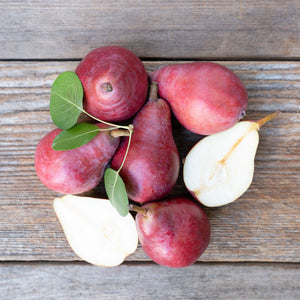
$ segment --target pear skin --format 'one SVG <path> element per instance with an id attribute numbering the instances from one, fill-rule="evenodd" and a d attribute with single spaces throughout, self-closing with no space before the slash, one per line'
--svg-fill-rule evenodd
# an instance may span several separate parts
<path id="1" fill-rule="evenodd" d="M 141 60 L 136 55 L 126 48 L 112 45 L 98 48 L 91 51 L 87 54 L 76 68 L 76 72 L 82 83 L 84 90 L 84 107 L 86 111 L 95 117 L 104 121 L 122 121 L 131 118 L 142 106 L 146 100 L 148 88 L 148 80 L 146 70 Z"/>
<path id="2" fill-rule="evenodd" d="M 180 164 L 178 151 L 173 138 L 171 120 L 171 114 L 169 106 L 166 101 L 157 98 L 157 85 L 152 83 L 150 94 L 150 99 L 135 117 L 133 121 L 134 129 L 128 154 L 124 163 L 121 169 L 120 174 L 125 184 L 128 196 L 131 200 L 142 203 L 157 200 L 167 195 L 176 183 L 179 174 Z M 118 170 L 122 164 L 127 147 L 129 138 L 124 138 L 119 147 L 112 160 L 111 165 L 113 169 Z"/>
<path id="3" fill-rule="evenodd" d="M 61 132 L 61 129 L 54 129 L 43 137 L 37 146 L 35 154 L 35 166 L 37 174 L 42 183 L 50 189 L 65 194 L 76 194 L 85 192 L 96 187 L 102 178 L 105 168 L 115 152 L 119 144 L 120 138 L 113 137 L 110 131 L 100 131 L 97 136 L 88 143 L 76 149 L 61 151 L 54 151 L 51 146 L 55 137 Z M 98 127 L 104 129 L 110 127 L 102 124 L 97 124 Z"/>
<path id="4" fill-rule="evenodd" d="M 142 207 L 130 206 L 130 209 L 137 211 L 136 222 L 139 239 L 143 249 L 148 256 L 154 261 L 159 264 L 167 267 L 178 268 L 186 267 L 191 265 L 205 252 L 210 240 L 210 226 L 209 221 L 203 209 L 191 199 L 184 197 L 175 197 L 145 204 Z"/>
<path id="5" fill-rule="evenodd" d="M 180 123 L 187 129 L 197 134 L 207 135 L 213 134 L 228 129 L 238 122 L 244 114 L 248 104 L 248 97 L 246 89 L 237 75 L 227 68 L 217 63 L 205 62 L 192 62 L 194 63 L 175 64 L 164 66 L 152 73 L 151 80 L 158 82 L 159 92 L 159 96 L 164 99 L 169 103 L 174 114 Z"/>

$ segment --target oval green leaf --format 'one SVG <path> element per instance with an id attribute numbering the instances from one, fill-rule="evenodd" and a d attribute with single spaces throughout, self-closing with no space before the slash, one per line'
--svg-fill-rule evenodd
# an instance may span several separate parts
<path id="1" fill-rule="evenodd" d="M 104 183 L 106 192 L 111 203 L 114 206 L 121 216 L 125 217 L 127 215 L 129 211 L 128 206 L 129 202 L 124 182 L 123 181 L 118 172 L 110 168 L 107 168 L 104 174 Z"/>
<path id="2" fill-rule="evenodd" d="M 75 125 L 77 121 L 79 116 L 83 109 L 83 88 L 81 82 L 76 73 L 70 71 L 66 71 L 59 75 L 54 82 L 51 89 L 50 100 L 50 113 L 52 120 L 57 127 L 63 129 L 68 129 Z"/>
<path id="3" fill-rule="evenodd" d="M 53 149 L 58 151 L 75 149 L 84 145 L 90 141 L 97 135 L 100 130 L 101 129 L 97 126 L 92 124 L 86 123 L 81 123 L 74 125 L 72 128 L 63 130 L 57 135 L 53 141 L 52 146 Z"/>

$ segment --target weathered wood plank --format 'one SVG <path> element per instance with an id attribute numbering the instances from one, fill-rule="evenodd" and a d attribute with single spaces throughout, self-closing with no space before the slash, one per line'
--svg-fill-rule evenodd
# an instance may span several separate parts
<path id="1" fill-rule="evenodd" d="M 223 1 L 221 6 L 219 1 L 155 1 L 151 0 L 143 1 L 129 0 L 107 1 L 90 0 L 78 1 L 54 1 L 36 0 L 32 1 L 11 0 L 0 2 L 0 59 L 69 59 L 80 58 L 92 48 L 110 44 L 117 44 L 127 47 L 139 56 L 146 58 L 201 58 L 218 59 L 227 58 L 231 59 L 258 58 L 299 58 L 300 40 L 299 27 L 300 13 L 299 0 L 289 0 L 281 1 L 271 0 L 267 1 L 229 0 Z"/>
<path id="2" fill-rule="evenodd" d="M 300 106 L 299 92 L 300 84 L 300 63 L 297 61 L 283 62 L 267 61 L 269 62 L 251 61 L 240 62 L 224 61 L 217 61 L 236 73 L 241 79 L 245 85 L 249 94 L 250 101 L 248 110 L 253 111 L 273 111 L 277 109 L 289 112 L 299 112 Z M 28 62 L 24 61 L 20 62 L 8 62 L 2 61 L 0 64 L 0 93 L 2 106 L 5 102 L 5 111 L 19 111 L 30 110 L 30 106 L 35 110 L 48 110 L 49 92 L 51 85 L 57 76 L 62 72 L 68 70 L 74 70 L 80 61 L 71 61 L 59 62 L 55 61 L 45 62 Z M 145 64 L 147 70 L 152 71 L 163 65 L 171 63 L 180 63 L 180 61 L 146 61 Z M 34 105 L 30 105 L 33 101 Z"/>
<path id="3" fill-rule="evenodd" d="M 212 240 L 210 246 L 200 260 L 205 261 L 278 261 L 299 262 L 300 228 L 299 220 L 300 196 L 299 186 L 300 164 L 299 156 L 300 142 L 300 120 L 299 115 L 300 99 L 299 89 L 300 85 L 299 62 L 220 62 L 233 70 L 241 77 L 249 92 L 249 113 L 247 118 L 257 119 L 269 112 L 279 109 L 284 111 L 278 118 L 267 124 L 260 130 L 261 138 L 256 159 L 255 177 L 250 189 L 236 202 L 221 208 L 206 209 L 212 225 Z M 52 209 L 52 199 L 60 195 L 49 190 L 39 182 L 34 169 L 34 153 L 36 145 L 43 135 L 53 128 L 48 109 L 51 84 L 58 74 L 66 70 L 73 70 L 78 62 L 0 62 L 0 186 L 0 260 L 78 260 L 69 247 Z M 190 133 L 173 120 L 175 138 L 182 159 L 200 137 Z M 181 176 L 172 194 L 187 194 Z M 141 248 L 127 260 L 149 260 Z M 106 196 L 101 183 L 98 188 L 86 194 L 94 196 Z M 152 70 L 167 62 L 145 62 L 147 69 Z"/>
<path id="4" fill-rule="evenodd" d="M 128 299 L 241 299 L 284 299 L 295 300 L 300 298 L 299 275 L 299 265 L 293 264 L 209 264 L 199 263 L 185 269 L 171 269 L 152 264 L 145 264 L 139 265 L 127 263 L 115 268 L 101 268 L 84 264 L 48 263 L 31 263 L 27 264 L 13 263 L 1 263 L 0 268 L 0 292 L 2 300 L 19 299 Z"/>

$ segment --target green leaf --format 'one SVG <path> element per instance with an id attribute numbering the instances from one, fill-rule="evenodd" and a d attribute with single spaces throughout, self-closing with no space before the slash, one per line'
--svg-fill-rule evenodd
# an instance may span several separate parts
<path id="1" fill-rule="evenodd" d="M 70 71 L 66 71 L 59 75 L 54 82 L 51 89 L 50 100 L 50 113 L 52 120 L 56 126 L 62 129 L 68 129 L 75 125 L 81 112 L 83 108 L 82 101 L 83 103 L 83 88 L 81 82 L 76 73 Z"/>
<path id="2" fill-rule="evenodd" d="M 112 205 L 116 208 L 119 213 L 123 217 L 127 215 L 129 211 L 128 206 L 129 202 L 124 182 L 123 181 L 118 172 L 110 168 L 109 168 L 105 170 L 104 178 L 104 182 L 106 191 L 109 199 Z"/>
<path id="3" fill-rule="evenodd" d="M 73 126 L 73 127 L 69 129 L 65 129 L 58 134 L 55 138 L 52 144 L 52 148 L 55 150 L 69 150 L 77 148 L 87 143 L 91 140 L 97 135 L 100 130 L 101 129 L 97 126 L 92 124 L 84 123 L 80 123 Z"/>

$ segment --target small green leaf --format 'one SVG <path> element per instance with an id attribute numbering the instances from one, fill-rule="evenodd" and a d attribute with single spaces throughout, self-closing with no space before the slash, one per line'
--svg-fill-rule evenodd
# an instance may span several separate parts
<path id="1" fill-rule="evenodd" d="M 83 88 L 81 82 L 76 73 L 70 71 L 66 71 L 59 75 L 54 82 L 51 89 L 50 100 L 50 113 L 52 120 L 56 126 L 62 129 L 68 129 L 75 125 L 81 112 L 83 108 L 82 101 L 83 103 Z"/>
<path id="2" fill-rule="evenodd" d="M 111 203 L 117 210 L 121 216 L 125 217 L 128 213 L 129 211 L 128 206 L 129 202 L 124 182 L 123 181 L 118 172 L 110 168 L 109 168 L 105 170 L 104 178 L 104 182 L 106 191 L 109 199 Z"/>
<path id="3" fill-rule="evenodd" d="M 53 142 L 52 147 L 54 150 L 69 150 L 77 148 L 87 143 L 91 140 L 97 135 L 100 130 L 101 129 L 97 126 L 92 124 L 86 123 L 79 123 L 70 128 L 71 129 L 66 129 L 60 132 L 55 138 Z"/>

